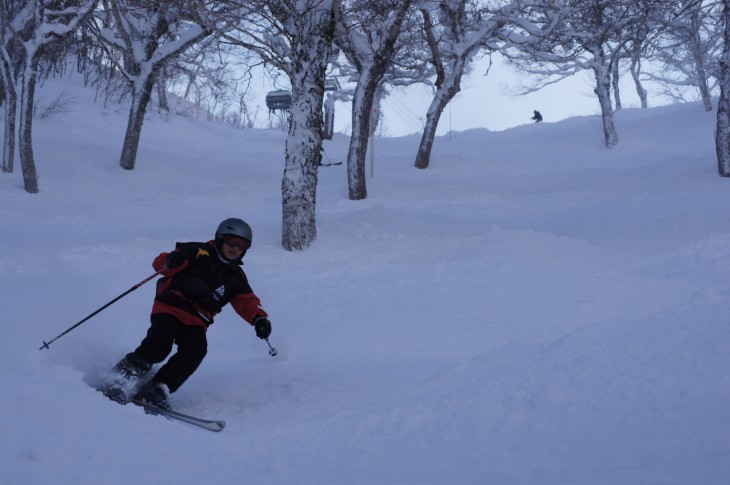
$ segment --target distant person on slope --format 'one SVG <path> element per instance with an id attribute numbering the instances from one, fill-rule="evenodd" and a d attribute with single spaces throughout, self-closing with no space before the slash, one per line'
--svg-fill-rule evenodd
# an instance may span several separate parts
<path id="1" fill-rule="evenodd" d="M 256 336 L 266 340 L 271 332 L 271 323 L 257 296 L 253 292 L 241 267 L 243 257 L 251 245 L 252 231 L 249 225 L 241 219 L 229 218 L 219 224 L 214 241 L 177 243 L 175 250 L 169 253 L 164 252 L 155 258 L 151 266 L 163 276 L 157 283 L 157 292 L 151 313 L 151 325 L 138 348 L 124 357 L 112 370 L 105 382 L 103 392 L 108 398 L 126 404 L 131 396 L 170 409 L 169 398 L 196 370 L 207 353 L 206 330 L 213 322 L 213 317 L 229 302 L 237 313 L 255 328 Z M 172 350 L 173 344 L 177 344 L 177 351 L 135 395 L 131 394 L 138 381 L 156 364 L 165 360 Z"/>
<path id="2" fill-rule="evenodd" d="M 537 124 L 537 122 L 541 122 L 543 119 L 543 118 L 540 112 L 536 110 L 534 110 L 534 113 L 532 118 L 531 119 L 535 121 Z"/>

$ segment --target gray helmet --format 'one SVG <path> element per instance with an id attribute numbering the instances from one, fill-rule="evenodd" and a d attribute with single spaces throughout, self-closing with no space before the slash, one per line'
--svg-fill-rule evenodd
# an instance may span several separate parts
<path id="1" fill-rule="evenodd" d="M 218 239 L 226 235 L 234 235 L 252 242 L 252 228 L 244 221 L 237 218 L 228 218 L 220 223 L 215 233 L 216 239 Z"/>

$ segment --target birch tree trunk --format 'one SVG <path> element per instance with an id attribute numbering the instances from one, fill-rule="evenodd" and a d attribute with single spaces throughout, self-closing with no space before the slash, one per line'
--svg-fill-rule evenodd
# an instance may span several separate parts
<path id="1" fill-rule="evenodd" d="M 618 136 L 616 132 L 614 121 L 614 113 L 611 101 L 611 90 L 610 69 L 605 60 L 605 55 L 601 49 L 594 51 L 594 62 L 593 69 L 596 81 L 595 93 L 598 97 L 601 109 L 604 137 L 606 147 L 611 147 L 618 144 Z"/>
<path id="2" fill-rule="evenodd" d="M 120 166 L 126 170 L 134 170 L 146 109 L 149 103 L 154 82 L 154 76 L 150 74 L 145 77 L 136 78 L 134 85 L 132 100 L 122 151 L 120 158 Z"/>
<path id="3" fill-rule="evenodd" d="M 630 69 L 631 74 L 635 85 L 637 94 L 640 98 L 641 108 L 648 108 L 648 94 L 647 90 L 643 86 L 640 77 L 640 60 L 637 58 L 632 58 Z"/>
<path id="4" fill-rule="evenodd" d="M 2 167 L 3 172 L 11 173 L 14 169 L 15 149 L 15 144 L 17 128 L 17 105 L 18 101 L 17 96 L 15 76 L 13 74 L 12 62 L 5 48 L 2 47 L 3 58 L 0 62 L 5 93 L 4 108 L 4 118 L 5 124 L 3 150 Z"/>
<path id="5" fill-rule="evenodd" d="M 5 126 L 3 149 L 3 153 L 2 168 L 3 172 L 12 173 L 14 169 L 15 149 L 15 143 L 17 128 L 16 129 L 17 113 L 17 96 L 14 85 L 7 84 L 6 87 L 6 94 L 4 114 Z"/>
<path id="6" fill-rule="evenodd" d="M 468 61 L 466 57 L 462 57 L 455 62 L 449 75 L 443 78 L 442 83 L 438 85 L 436 94 L 433 99 L 427 112 L 425 125 L 417 153 L 414 165 L 416 168 L 423 169 L 428 168 L 430 161 L 430 157 L 438 126 L 439 121 L 444 109 L 460 90 L 460 81 Z"/>
<path id="7" fill-rule="evenodd" d="M 611 77 L 612 87 L 614 94 L 615 111 L 619 111 L 622 109 L 622 105 L 620 93 L 620 79 L 619 62 L 618 55 L 612 64 L 612 75 Z"/>
<path id="8" fill-rule="evenodd" d="M 369 139 L 374 135 L 374 127 L 377 123 L 377 119 L 373 120 L 374 104 L 383 79 L 395 53 L 395 48 L 404 20 L 412 2 L 408 0 L 394 1 L 370 2 L 367 8 L 353 16 L 345 10 L 342 20 L 338 24 L 341 29 L 338 42 L 345 54 L 358 71 L 358 80 L 353 97 L 352 114 L 352 132 L 347 161 L 348 187 L 350 200 L 359 200 L 367 198 L 365 161 Z"/>
<path id="9" fill-rule="evenodd" d="M 472 9 L 465 0 L 441 1 L 438 6 L 438 22 L 433 23 L 430 11 L 421 7 L 420 11 L 423 18 L 423 33 L 431 54 L 430 62 L 436 71 L 436 92 L 427 112 L 425 125 L 414 164 L 415 168 L 424 169 L 429 166 L 431 152 L 441 114 L 447 105 L 459 93 L 461 80 L 475 54 L 499 32 L 504 24 L 504 18 L 489 10 Z"/>
<path id="10" fill-rule="evenodd" d="M 168 100 L 167 95 L 167 69 L 164 65 L 158 72 L 155 78 L 156 82 L 159 111 L 164 111 L 169 113 L 170 109 Z"/>
<path id="11" fill-rule="evenodd" d="M 723 7 L 722 22 L 724 27 L 723 32 L 724 43 L 722 55 L 720 57 L 720 81 L 721 89 L 717 112 L 717 123 L 715 133 L 715 140 L 719 174 L 723 177 L 730 177 L 730 0 L 723 0 Z"/>
<path id="12" fill-rule="evenodd" d="M 364 70 L 361 74 L 355 90 L 352 108 L 352 135 L 349 146 L 347 162 L 349 200 L 361 200 L 367 198 L 365 160 L 370 132 L 371 115 L 375 94 L 378 87 L 378 82 L 383 76 L 373 76 L 369 70 Z"/>
<path id="13" fill-rule="evenodd" d="M 25 68 L 23 72 L 22 88 L 20 106 L 20 111 L 19 152 L 24 184 L 24 189 L 29 193 L 39 193 L 37 174 L 34 158 L 32 142 L 32 126 L 34 97 L 36 81 L 36 76 L 38 64 L 38 57 L 35 50 L 27 53 L 26 57 Z M 30 49 L 27 45 L 25 49 Z"/>
<path id="14" fill-rule="evenodd" d="M 291 118 L 286 144 L 285 167 L 282 183 L 282 245 L 287 250 L 300 250 L 309 246 L 317 238 L 316 223 L 316 193 L 318 178 L 318 167 L 321 161 L 321 153 L 322 139 L 321 135 L 322 117 L 321 110 L 324 91 L 324 76 L 319 84 L 317 80 L 307 79 L 307 73 L 301 73 L 299 86 L 293 90 L 293 102 L 290 108 Z M 309 94 L 305 95 L 297 95 L 296 90 Z"/>
<path id="15" fill-rule="evenodd" d="M 282 183 L 282 246 L 287 250 L 303 250 L 317 238 L 316 219 L 316 193 L 318 178 L 318 168 L 321 162 L 324 86 L 329 53 L 334 36 L 334 4 L 321 3 L 319 7 L 311 10 L 303 17 L 309 26 L 309 32 L 292 33 L 290 39 L 296 39 L 296 43 L 292 44 L 292 60 L 288 73 L 292 87 L 291 119 L 286 143 L 285 168 Z"/>
<path id="16" fill-rule="evenodd" d="M 707 76 L 704 61 L 704 57 L 702 53 L 702 41 L 699 32 L 699 26 L 700 22 L 697 11 L 695 10 L 691 14 L 692 30 L 690 45 L 694 62 L 694 68 L 698 86 L 705 110 L 710 112 L 713 109 L 711 96 L 707 80 Z"/>

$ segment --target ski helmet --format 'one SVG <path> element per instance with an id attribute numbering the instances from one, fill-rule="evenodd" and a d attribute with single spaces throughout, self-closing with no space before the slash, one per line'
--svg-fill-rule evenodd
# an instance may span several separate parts
<path id="1" fill-rule="evenodd" d="M 227 235 L 232 235 L 237 236 L 252 242 L 252 228 L 244 221 L 237 218 L 228 218 L 220 223 L 216 231 L 215 235 L 217 239 Z"/>
<path id="2" fill-rule="evenodd" d="M 243 220 L 236 218 L 230 218 L 221 222 L 218 227 L 215 234 L 215 244 L 216 252 L 220 260 L 225 263 L 234 263 L 235 261 L 227 258 L 224 254 L 221 247 L 225 236 L 234 236 L 242 238 L 252 243 L 252 231 L 250 226 Z M 237 259 L 240 262 L 248 250 L 245 248 Z"/>

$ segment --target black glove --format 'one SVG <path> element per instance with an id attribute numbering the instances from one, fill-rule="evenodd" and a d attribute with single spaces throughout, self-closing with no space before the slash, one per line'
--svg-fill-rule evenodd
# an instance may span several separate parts
<path id="1" fill-rule="evenodd" d="M 178 251 L 174 251 L 169 253 L 164 262 L 164 266 L 168 269 L 173 269 L 179 267 L 183 264 L 186 259 L 183 253 Z"/>
<path id="2" fill-rule="evenodd" d="M 254 322 L 256 336 L 261 339 L 265 339 L 269 337 L 272 330 L 271 326 L 271 322 L 266 318 L 260 315 Z"/>

